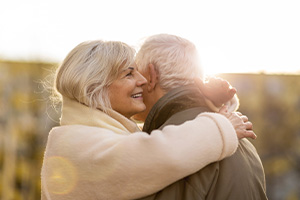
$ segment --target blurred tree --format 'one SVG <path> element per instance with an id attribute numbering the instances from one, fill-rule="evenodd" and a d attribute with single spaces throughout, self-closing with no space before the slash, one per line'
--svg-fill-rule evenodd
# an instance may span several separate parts
<path id="1" fill-rule="evenodd" d="M 51 82 L 51 74 L 57 65 L 52 63 L 24 62 L 9 62 L 0 60 L 0 199 L 7 200 L 16 200 L 23 199 L 27 200 L 40 199 L 40 172 L 44 151 L 49 130 L 58 124 L 60 112 L 60 108 L 54 108 L 49 98 L 50 92 L 42 86 L 41 81 Z M 259 137 L 255 140 L 250 140 L 256 147 L 260 155 L 266 172 L 267 190 L 269 199 L 275 200 L 290 199 L 300 199 L 300 99 L 300 75 L 277 75 L 255 74 L 221 74 L 220 76 L 226 79 L 235 87 L 241 104 L 239 110 L 248 116 L 254 126 L 254 130 Z"/>
<path id="2" fill-rule="evenodd" d="M 259 137 L 255 140 L 251 140 L 261 157 L 265 169 L 267 185 L 267 191 L 269 199 L 300 199 L 300 119 L 300 111 L 299 107 L 300 95 L 300 75 L 277 75 L 255 74 L 222 74 L 221 77 L 227 79 L 233 86 L 237 88 L 237 93 L 241 103 L 239 111 L 247 115 L 254 126 L 254 130 Z"/>
<path id="3" fill-rule="evenodd" d="M 0 164 L 1 168 L 0 175 L 1 181 L 0 198 L 4 200 L 23 199 L 40 199 L 40 170 L 48 131 L 57 123 L 52 121 L 47 115 L 47 108 L 49 93 L 40 89 L 40 82 L 48 75 L 49 70 L 53 69 L 53 64 L 13 62 L 6 62 L 2 61 L 0 64 L 0 94 L 1 98 L 0 105 L 0 128 L 1 132 Z"/>

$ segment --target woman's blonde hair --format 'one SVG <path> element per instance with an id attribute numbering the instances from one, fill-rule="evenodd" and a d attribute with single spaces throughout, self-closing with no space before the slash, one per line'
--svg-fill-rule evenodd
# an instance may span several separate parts
<path id="1" fill-rule="evenodd" d="M 116 41 L 105 41 L 98 40 L 94 41 L 87 41 L 82 43 L 77 46 L 70 52 L 56 71 L 54 84 L 54 88 L 58 93 L 64 97 L 75 100 L 88 106 L 94 108 L 99 108 L 106 112 L 106 108 L 111 108 L 108 92 L 108 86 L 117 78 L 119 73 L 124 69 L 127 68 L 134 63 L 135 49 L 126 44 Z"/>

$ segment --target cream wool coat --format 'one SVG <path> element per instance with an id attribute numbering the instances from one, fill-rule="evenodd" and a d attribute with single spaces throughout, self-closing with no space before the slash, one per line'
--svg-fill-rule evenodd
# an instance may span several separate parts
<path id="1" fill-rule="evenodd" d="M 166 126 L 162 131 L 156 130 L 149 134 L 139 131 L 135 123 L 114 111 L 110 111 L 108 115 L 98 110 L 92 109 L 75 101 L 64 98 L 62 111 L 61 126 L 53 128 L 49 134 L 41 173 L 42 195 L 42 200 L 121 200 L 134 199 L 149 195 L 190 174 L 194 173 L 210 163 L 231 155 L 236 151 L 238 140 L 234 129 L 230 122 L 222 115 L 213 113 L 202 113 L 192 121 L 188 121 L 179 126 Z"/>

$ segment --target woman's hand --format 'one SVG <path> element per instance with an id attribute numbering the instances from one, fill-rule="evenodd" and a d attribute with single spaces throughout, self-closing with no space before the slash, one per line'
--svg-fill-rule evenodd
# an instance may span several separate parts
<path id="1" fill-rule="evenodd" d="M 251 122 L 249 121 L 248 120 L 247 116 L 243 115 L 239 112 L 231 112 L 231 113 L 227 111 L 227 107 L 225 106 L 223 106 L 220 111 L 219 113 L 223 115 L 229 119 L 233 126 L 236 131 L 238 139 L 247 138 L 257 139 L 255 138 L 257 137 L 253 130 L 253 126 Z"/>
<path id="2" fill-rule="evenodd" d="M 195 78 L 194 80 L 205 97 L 211 101 L 212 101 L 215 106 L 218 107 L 222 106 L 225 103 L 232 99 L 233 97 L 236 93 L 236 89 L 231 86 L 228 81 L 224 80 L 225 79 L 214 77 L 210 77 L 207 81 L 203 82 L 201 79 Z"/>

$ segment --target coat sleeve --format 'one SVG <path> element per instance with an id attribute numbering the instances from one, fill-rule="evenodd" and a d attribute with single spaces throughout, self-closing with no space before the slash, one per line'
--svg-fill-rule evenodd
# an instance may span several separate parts
<path id="1" fill-rule="evenodd" d="M 76 178 L 77 184 L 71 189 L 85 191 L 85 194 L 91 193 L 95 199 L 134 199 L 149 195 L 160 190 L 170 184 L 190 174 L 194 173 L 210 163 L 216 161 L 233 154 L 237 147 L 238 141 L 234 128 L 228 120 L 220 114 L 210 113 L 202 113 L 193 120 L 189 121 L 177 126 L 173 125 L 167 126 L 161 130 L 155 130 L 150 135 L 143 132 L 139 132 L 128 135 L 121 135 L 111 132 L 106 129 L 76 125 L 67 126 L 63 126 L 53 130 L 48 142 L 45 158 L 57 156 L 67 159 L 76 173 Z M 42 170 L 42 183 L 47 182 L 47 177 L 55 177 L 49 173 L 55 171 L 48 166 Z M 70 192 L 63 195 L 70 195 L 73 193 Z M 47 186 L 42 187 L 47 190 Z"/>

